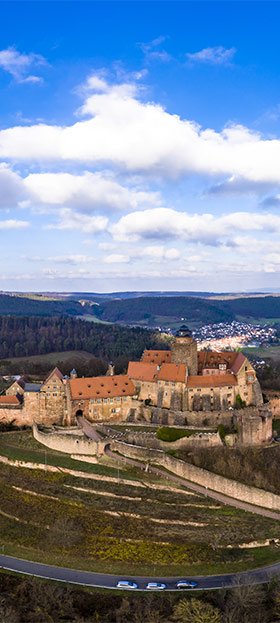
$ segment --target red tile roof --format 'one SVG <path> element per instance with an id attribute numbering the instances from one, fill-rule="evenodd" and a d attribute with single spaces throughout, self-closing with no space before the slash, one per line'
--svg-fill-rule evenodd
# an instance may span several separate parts
<path id="1" fill-rule="evenodd" d="M 236 354 L 238 355 L 237 356 L 232 366 L 231 365 L 231 369 L 235 375 L 236 374 L 237 374 L 244 363 L 246 359 L 244 355 L 240 352 Z"/>
<path id="2" fill-rule="evenodd" d="M 163 364 L 164 363 L 170 363 L 171 361 L 171 351 L 165 350 L 145 350 L 142 356 L 141 361 L 144 363 L 153 363 L 159 365 Z"/>
<path id="3" fill-rule="evenodd" d="M 187 379 L 187 388 L 204 388 L 219 387 L 237 385 L 237 380 L 234 374 L 214 374 L 216 375 L 194 376 L 189 376 Z"/>
<path id="4" fill-rule="evenodd" d="M 164 363 L 158 373 L 157 378 L 159 380 L 169 381 L 176 382 L 185 382 L 186 374 L 186 366 L 182 364 Z"/>
<path id="5" fill-rule="evenodd" d="M 127 373 L 129 378 L 137 380 L 150 381 L 148 382 L 156 381 L 158 371 L 158 367 L 156 364 L 148 363 L 136 362 L 130 361 L 128 367 Z"/>
<path id="6" fill-rule="evenodd" d="M 4 396 L 0 396 L 0 405 L 14 405 L 18 406 L 20 403 L 19 399 L 14 395 L 8 395 Z"/>
<path id="7" fill-rule="evenodd" d="M 227 369 L 231 369 L 239 353 L 226 351 L 222 352 L 210 351 L 198 351 L 197 356 L 198 354 L 198 371 L 200 372 L 206 368 L 218 368 L 220 364 L 226 364 Z"/>
<path id="8" fill-rule="evenodd" d="M 136 391 L 134 385 L 127 375 L 116 375 L 114 376 L 93 377 L 85 378 L 80 378 L 70 379 L 69 382 L 70 390 L 72 399 L 80 399 L 103 398 L 135 395 Z"/>
<path id="9" fill-rule="evenodd" d="M 44 386 L 53 376 L 57 376 L 62 382 L 63 376 L 58 367 L 55 367 L 44 382 Z"/>

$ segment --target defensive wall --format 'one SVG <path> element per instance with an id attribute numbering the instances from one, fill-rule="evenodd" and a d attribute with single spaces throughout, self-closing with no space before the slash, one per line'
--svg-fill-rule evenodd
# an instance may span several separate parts
<path id="1" fill-rule="evenodd" d="M 230 425 L 232 418 L 232 410 L 215 412 L 213 411 L 178 411 L 142 405 L 141 405 L 136 409 L 131 409 L 131 413 L 126 422 L 144 423 L 146 422 L 161 426 L 161 425 L 178 426 L 195 426 L 199 428 L 205 426 L 209 426 L 217 428 L 218 424 Z M 246 411 L 250 409 L 249 406 Z"/>
<path id="2" fill-rule="evenodd" d="M 159 465 L 178 476 L 212 490 L 228 496 L 254 505 L 273 510 L 280 510 L 280 496 L 267 491 L 243 484 L 187 463 L 166 454 L 161 450 L 152 450 L 126 444 L 120 441 L 114 440 L 111 445 L 111 449 L 114 450 L 127 457 L 138 460 L 145 459 L 151 463 Z"/>
<path id="3" fill-rule="evenodd" d="M 93 455 L 103 455 L 105 445 L 108 444 L 108 439 L 106 440 L 95 441 L 86 437 L 82 434 L 76 433 L 68 434 L 57 432 L 50 432 L 46 433 L 39 430 L 37 425 L 33 422 L 33 434 L 35 439 L 39 442 L 51 449 L 70 454 Z"/>
<path id="4" fill-rule="evenodd" d="M 199 433 L 195 433 L 187 437 L 183 437 L 173 442 L 166 442 L 156 437 L 156 432 L 127 430 L 121 431 L 116 431 L 105 425 L 98 425 L 97 430 L 112 438 L 117 438 L 121 441 L 128 444 L 149 448 L 160 449 L 167 451 L 173 449 L 175 450 L 180 449 L 195 449 L 196 447 L 203 448 L 223 445 L 219 433 L 210 431 Z M 107 442 L 111 442 L 109 438 Z"/>

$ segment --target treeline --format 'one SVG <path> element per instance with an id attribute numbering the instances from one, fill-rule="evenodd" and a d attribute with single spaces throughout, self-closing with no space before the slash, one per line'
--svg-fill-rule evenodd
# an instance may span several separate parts
<path id="1" fill-rule="evenodd" d="M 130 323 L 148 320 L 157 316 L 168 317 L 185 318 L 185 322 L 195 321 L 203 323 L 230 322 L 235 318 L 229 308 L 228 310 L 220 308 L 216 303 L 220 303 L 220 301 L 209 301 L 201 298 L 189 297 L 169 297 L 142 297 L 131 299 L 106 301 L 98 306 L 95 306 L 93 312 L 99 317 L 104 320 L 112 322 L 117 322 Z"/>
<path id="2" fill-rule="evenodd" d="M 139 358 L 145 348 L 166 348 L 166 344 L 163 343 L 162 338 L 151 331 L 139 328 L 132 329 L 113 325 L 96 324 L 68 317 L 53 318 L 0 316 L 0 359 L 8 359 L 12 357 L 19 357 L 74 350 L 84 350 L 99 358 L 114 361 L 117 357 L 126 356 L 132 358 Z"/>
<path id="3" fill-rule="evenodd" d="M 228 590 L 210 591 L 201 595 L 196 594 L 181 596 L 170 593 L 165 595 L 148 595 L 144 594 L 123 596 L 118 594 L 85 591 L 81 588 L 63 587 L 56 584 L 43 582 L 35 578 L 22 578 L 1 574 L 0 593 L 0 620 L 4 623 L 125 623 L 181 623 L 275 623 L 280 620 L 280 591 L 278 582 L 274 580 L 268 585 L 239 586 Z"/>
<path id="4" fill-rule="evenodd" d="M 194 450 L 190 453 L 180 450 L 176 452 L 176 457 L 193 464 L 196 466 L 240 482 L 262 489 L 271 491 L 279 495 L 280 491 L 279 473 L 280 451 L 280 445 L 274 445 L 271 447 L 263 448 L 261 447 L 233 448 L 229 451 L 227 447 L 206 448 L 202 448 Z M 275 427 L 275 420 L 272 426 Z"/>
<path id="5" fill-rule="evenodd" d="M 228 300 L 221 300 L 207 299 L 183 296 L 162 296 L 160 297 L 142 297 L 130 299 L 105 301 L 98 306 L 94 306 L 93 313 L 103 320 L 114 322 L 130 323 L 142 321 L 156 321 L 156 317 L 184 318 L 186 323 L 195 321 L 203 324 L 235 321 L 240 316 L 257 320 L 261 318 L 273 319 L 280 318 L 280 297 L 269 296 L 265 297 L 257 297 L 239 298 Z"/>
<path id="6" fill-rule="evenodd" d="M 33 316 L 40 316 L 53 317 L 63 315 L 67 316 L 68 315 L 76 316 L 91 312 L 92 307 L 89 305 L 82 305 L 77 301 L 65 299 L 66 300 L 40 300 L 22 296 L 16 296 L 0 294 L 0 315 Z"/>

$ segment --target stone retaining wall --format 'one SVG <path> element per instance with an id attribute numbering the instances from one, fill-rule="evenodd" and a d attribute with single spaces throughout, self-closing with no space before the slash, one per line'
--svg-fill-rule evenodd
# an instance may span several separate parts
<path id="1" fill-rule="evenodd" d="M 127 457 L 140 460 L 146 460 L 161 466 L 180 477 L 241 501 L 253 504 L 261 507 L 279 511 L 280 509 L 280 496 L 267 491 L 243 484 L 200 468 L 177 459 L 159 450 L 149 450 L 141 447 L 133 446 L 115 440 L 112 444 L 112 448 Z"/>
<path id="2" fill-rule="evenodd" d="M 44 433 L 38 430 L 37 424 L 33 424 L 33 435 L 36 440 L 51 449 L 70 454 L 93 455 L 100 455 L 104 453 L 104 447 L 108 441 L 95 441 L 80 435 L 65 435 L 62 433 Z"/>

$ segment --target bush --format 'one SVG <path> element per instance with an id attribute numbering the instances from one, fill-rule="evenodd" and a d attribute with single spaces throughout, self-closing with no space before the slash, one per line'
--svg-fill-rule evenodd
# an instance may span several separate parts
<path id="1" fill-rule="evenodd" d="M 242 400 L 241 396 L 240 395 L 239 393 L 236 397 L 236 407 L 239 409 L 246 407 L 246 402 Z"/>
<path id="2" fill-rule="evenodd" d="M 173 442 L 181 438 L 191 436 L 195 431 L 190 431 L 168 427 L 160 427 L 157 431 L 157 439 L 159 439 L 166 442 Z"/>

